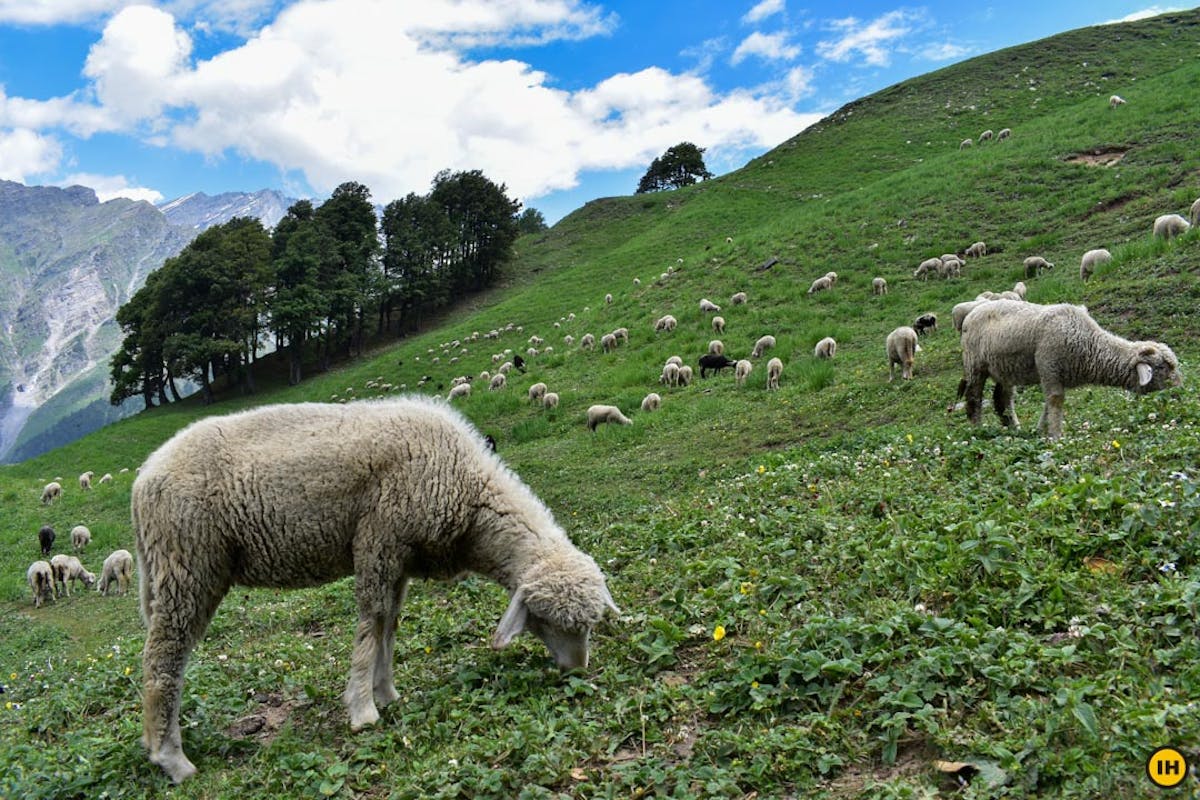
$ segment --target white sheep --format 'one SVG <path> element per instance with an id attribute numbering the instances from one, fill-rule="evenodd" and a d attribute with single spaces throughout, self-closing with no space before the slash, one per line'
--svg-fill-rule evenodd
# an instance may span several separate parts
<path id="1" fill-rule="evenodd" d="M 470 396 L 472 388 L 471 383 L 462 383 L 452 386 L 447 396 L 447 400 L 453 400 L 459 398 L 465 398 Z"/>
<path id="2" fill-rule="evenodd" d="M 721 334 L 724 332 L 725 324 L 725 318 L 719 315 L 712 318 L 712 327 L 715 333 Z"/>
<path id="3" fill-rule="evenodd" d="M 81 582 L 85 588 L 89 588 L 96 582 L 96 576 L 85 569 L 77 557 L 63 554 L 57 554 L 50 561 L 55 582 L 62 587 L 61 595 L 70 596 L 70 583 Z"/>
<path id="4" fill-rule="evenodd" d="M 489 390 L 496 391 L 505 389 L 507 381 L 505 373 L 501 372 L 492 378 L 489 384 Z"/>
<path id="5" fill-rule="evenodd" d="M 82 551 L 91 541 L 91 532 L 86 526 L 78 525 L 73 528 L 70 533 L 73 549 L 76 551 Z"/>
<path id="6" fill-rule="evenodd" d="M 605 303 L 608 304 L 612 304 L 613 300 L 613 297 L 611 293 L 609 293 L 605 295 Z"/>
<path id="7" fill-rule="evenodd" d="M 814 350 L 814 357 L 825 359 L 830 359 L 834 358 L 836 354 L 837 344 L 833 337 L 825 337 L 816 343 Z"/>
<path id="8" fill-rule="evenodd" d="M 909 326 L 902 326 L 895 329 L 886 337 L 886 350 L 889 363 L 889 383 L 894 379 L 894 368 L 896 364 L 901 365 L 903 380 L 911 379 L 915 355 L 919 348 L 918 343 L 918 336 L 915 330 Z"/>
<path id="9" fill-rule="evenodd" d="M 783 368 L 783 362 L 777 357 L 773 357 L 768 361 L 767 368 L 767 375 L 766 390 L 778 390 L 780 378 Z"/>
<path id="10" fill-rule="evenodd" d="M 94 476 L 94 471 L 87 471 L 79 475 L 78 481 L 81 489 L 86 490 L 91 490 L 91 481 Z"/>
<path id="11" fill-rule="evenodd" d="M 106 473 L 99 479 L 98 484 L 103 484 L 110 483 L 113 479 L 112 473 Z"/>
<path id="12" fill-rule="evenodd" d="M 641 410 L 644 412 L 650 412 L 658 410 L 661 405 L 661 397 L 658 393 L 651 392 L 644 397 L 641 404 Z"/>
<path id="13" fill-rule="evenodd" d="M 62 488 L 60 483 L 56 481 L 51 481 L 45 485 L 41 497 L 42 504 L 48 504 L 61 497 L 62 493 Z"/>
<path id="14" fill-rule="evenodd" d="M 669 357 L 665 363 L 669 364 L 673 363 L 680 367 L 684 366 L 684 363 L 681 357 L 677 355 L 672 355 L 674 356 Z"/>
<path id="15" fill-rule="evenodd" d="M 966 148 L 973 146 L 974 140 L 970 138 L 966 138 L 961 141 L 959 147 L 960 151 Z"/>
<path id="16" fill-rule="evenodd" d="M 1063 304 L 1045 306 L 1004 300 L 985 303 L 972 311 L 964 322 L 962 341 L 964 371 L 958 394 L 966 399 L 966 411 L 970 423 L 979 424 L 985 381 L 994 380 L 993 408 L 1005 426 L 1018 426 L 1013 404 L 1015 387 L 1040 384 L 1045 400 L 1037 430 L 1053 440 L 1062 435 L 1065 390 L 1084 385 L 1110 385 L 1141 394 L 1182 384 L 1176 357 L 1167 345 L 1151 341 L 1129 341 L 1102 329 L 1082 306 Z"/>
<path id="17" fill-rule="evenodd" d="M 1190 224 L 1187 219 L 1178 214 L 1166 214 L 1156 218 L 1153 225 L 1153 234 L 1155 237 L 1168 239 L 1183 234 L 1190 228 Z"/>
<path id="18" fill-rule="evenodd" d="M 731 296 L 730 301 L 730 305 L 739 305 L 747 303 L 747 293 L 743 291 L 739 291 Z"/>
<path id="19" fill-rule="evenodd" d="M 392 681 L 397 616 L 411 578 L 448 578 L 470 569 L 495 579 L 512 597 L 490 641 L 494 648 L 504 647 L 526 630 L 542 638 L 561 668 L 587 667 L 589 633 L 614 604 L 597 564 L 572 544 L 551 513 L 488 447 L 480 433 L 449 406 L 429 399 L 406 397 L 345 405 L 308 403 L 275 405 L 193 423 L 151 454 L 133 488 L 132 512 L 141 578 L 141 610 L 148 626 L 143 655 L 143 741 L 151 758 L 178 784 L 196 771 L 183 750 L 178 719 L 185 663 L 227 591 L 234 585 L 285 588 L 313 586 L 354 574 L 358 615 L 345 698 L 353 731 L 378 722 L 378 707 L 401 698 Z M 322 465 L 322 481 L 311 482 L 313 464 Z"/>
<path id="20" fill-rule="evenodd" d="M 493 381 L 495 377 L 506 375 L 514 369 L 514 363 L 510 361 L 506 361 L 500 365 L 497 371 L 497 376 L 494 376 Z"/>
<path id="21" fill-rule="evenodd" d="M 1054 268 L 1054 264 L 1047 261 L 1043 256 L 1030 256 L 1023 260 L 1024 278 L 1032 278 L 1046 271 Z"/>
<path id="22" fill-rule="evenodd" d="M 700 311 L 706 313 L 713 313 L 718 312 L 721 310 L 719 306 L 713 303 L 706 298 L 702 298 L 699 302 Z"/>
<path id="23" fill-rule="evenodd" d="M 835 271 L 831 271 L 826 273 L 823 277 L 829 278 L 832 284 L 836 284 L 838 279 L 838 275 Z"/>
<path id="24" fill-rule="evenodd" d="M 990 301 L 987 299 L 978 299 L 970 301 L 962 302 L 955 305 L 952 310 L 953 323 L 956 331 L 961 334 L 963 328 L 963 324 L 968 314 L 976 307 L 982 303 Z"/>
<path id="25" fill-rule="evenodd" d="M 657 332 L 669 332 L 675 330 L 677 323 L 676 318 L 669 314 L 661 317 L 655 322 L 654 329 Z"/>
<path id="26" fill-rule="evenodd" d="M 595 338 L 593 334 L 589 333 L 583 335 L 580 341 L 580 349 L 585 350 L 593 350 L 595 345 Z"/>
<path id="27" fill-rule="evenodd" d="M 989 129 L 982 132 L 979 137 L 979 142 L 981 143 L 984 141 L 991 140 L 994 136 L 994 132 L 990 129 Z"/>
<path id="28" fill-rule="evenodd" d="M 532 402 L 541 402 L 543 399 L 547 391 L 547 385 L 543 382 L 537 382 L 530 386 L 528 390 L 528 399 Z"/>
<path id="29" fill-rule="evenodd" d="M 823 276 L 813 281 L 807 293 L 811 295 L 818 292 L 828 290 L 832 288 L 835 282 L 828 276 Z"/>
<path id="30" fill-rule="evenodd" d="M 1109 97 L 1109 103 L 1110 109 L 1115 109 L 1117 106 L 1126 104 L 1126 102 L 1123 98 L 1115 94 Z"/>
<path id="31" fill-rule="evenodd" d="M 659 379 L 660 383 L 670 387 L 678 386 L 679 382 L 679 374 L 680 366 L 671 362 L 667 362 L 664 366 Z"/>
<path id="32" fill-rule="evenodd" d="M 633 281 L 633 282 L 635 286 L 640 286 L 641 284 L 640 278 L 634 276 Z"/>
<path id="33" fill-rule="evenodd" d="M 1192 204 L 1189 211 L 1189 218 L 1192 225 L 1200 225 L 1200 198 L 1198 198 Z"/>
<path id="34" fill-rule="evenodd" d="M 1106 249 L 1102 248 L 1098 248 L 1087 251 L 1083 254 L 1080 264 L 1080 279 L 1084 281 L 1089 279 L 1097 266 L 1112 261 L 1112 254 Z"/>
<path id="35" fill-rule="evenodd" d="M 601 338 L 601 348 L 604 353 L 608 353 L 616 349 L 618 344 L 617 339 L 612 333 L 606 333 Z"/>
<path id="36" fill-rule="evenodd" d="M 575 337 L 569 334 L 563 337 L 563 341 L 565 345 L 569 347 L 573 345 L 575 341 Z"/>
<path id="37" fill-rule="evenodd" d="M 708 353 L 710 354 L 719 355 L 724 354 L 725 346 L 721 340 L 710 340 L 708 347 Z"/>
<path id="38" fill-rule="evenodd" d="M 937 275 L 940 274 L 943 268 L 943 262 L 941 258 L 937 257 L 932 257 L 922 261 L 913 273 L 914 278 L 928 279 L 929 275 L 933 274 Z"/>
<path id="39" fill-rule="evenodd" d="M 590 431 L 594 431 L 598 425 L 607 423 L 629 425 L 633 422 L 623 415 L 618 407 L 610 405 L 594 404 L 587 409 L 587 425 Z"/>
<path id="40" fill-rule="evenodd" d="M 684 387 L 689 386 L 693 379 L 693 368 L 689 365 L 682 365 L 679 367 L 678 380 L 679 386 Z"/>
<path id="41" fill-rule="evenodd" d="M 956 257 L 950 258 L 943 257 L 940 264 L 937 269 L 937 273 L 940 278 L 944 278 L 959 277 L 964 263 Z"/>
<path id="42" fill-rule="evenodd" d="M 546 392 L 542 399 L 543 408 L 548 410 L 555 409 L 558 407 L 560 399 L 559 394 L 555 392 Z"/>
<path id="43" fill-rule="evenodd" d="M 623 343 L 629 343 L 629 332 L 627 327 L 620 327 L 612 331 L 612 335 Z"/>
<path id="44" fill-rule="evenodd" d="M 1021 300 L 1025 300 L 1027 293 L 1027 287 L 1024 281 L 1018 281 L 1014 286 L 1012 290 Z"/>
<path id="45" fill-rule="evenodd" d="M 874 277 L 872 281 L 872 289 L 873 295 L 886 295 L 888 292 L 887 280 L 882 277 Z"/>
<path id="46" fill-rule="evenodd" d="M 966 249 L 965 254 L 967 257 L 976 258 L 986 255 L 987 249 L 985 242 L 981 241 L 976 241 Z"/>
<path id="47" fill-rule="evenodd" d="M 757 340 L 752 350 L 751 357 L 756 359 L 761 357 L 767 350 L 776 347 L 776 340 L 774 336 L 770 335 L 764 335 Z"/>
<path id="48" fill-rule="evenodd" d="M 55 593 L 55 583 L 53 570 L 51 564 L 44 560 L 39 560 L 32 563 L 27 570 L 27 581 L 32 591 L 35 608 L 41 606 L 44 601 L 54 599 Z"/>
<path id="49" fill-rule="evenodd" d="M 109 555 L 103 562 L 101 576 L 96 590 L 106 596 L 115 583 L 115 591 L 122 595 L 127 593 L 132 580 L 133 564 L 133 558 L 129 551 L 124 549 L 118 549 Z M 142 616 L 148 619 L 149 610 L 145 602 L 145 593 L 149 588 L 146 584 L 147 577 L 143 574 L 142 590 L 143 594 Z M 145 563 L 139 550 L 139 568 Z M 200 596 L 192 600 L 200 603 Z M 204 619 L 206 626 L 208 620 Z"/>
<path id="50" fill-rule="evenodd" d="M 1010 137 L 1012 132 L 1010 128 L 1003 128 L 998 132 L 996 137 L 997 141 L 1004 140 Z"/>
<path id="51" fill-rule="evenodd" d="M 735 366 L 735 380 L 737 385 L 744 386 L 748 377 L 753 369 L 753 363 L 746 359 L 739 359 Z"/>

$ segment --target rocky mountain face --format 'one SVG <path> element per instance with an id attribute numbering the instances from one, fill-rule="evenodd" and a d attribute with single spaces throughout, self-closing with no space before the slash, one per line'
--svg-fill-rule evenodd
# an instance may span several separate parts
<path id="1" fill-rule="evenodd" d="M 114 313 L 143 285 L 147 275 L 180 250 L 203 229 L 238 216 L 255 216 L 271 227 L 292 202 L 275 192 L 229 193 L 211 197 L 199 193 L 168 202 L 160 207 L 120 198 L 100 203 L 91 188 L 32 187 L 0 180 L 0 462 L 19 461 L 61 445 L 141 407 L 140 401 L 115 409 L 109 404 L 108 365 L 122 338 Z"/>

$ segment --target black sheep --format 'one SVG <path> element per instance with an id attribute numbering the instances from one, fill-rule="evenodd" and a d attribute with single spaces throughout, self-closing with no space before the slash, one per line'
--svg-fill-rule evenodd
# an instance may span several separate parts
<path id="1" fill-rule="evenodd" d="M 708 369 L 718 373 L 723 369 L 736 366 L 736 361 L 723 354 L 706 354 L 699 358 L 700 373 L 702 378 L 706 377 Z"/>
<path id="2" fill-rule="evenodd" d="M 42 556 L 49 556 L 51 552 L 56 536 L 55 532 L 51 526 L 46 525 L 40 528 L 38 535 L 41 549 Z"/>
<path id="3" fill-rule="evenodd" d="M 931 313 L 927 313 L 918 317 L 912 327 L 919 336 L 924 335 L 929 332 L 937 329 L 937 318 L 935 314 Z"/>

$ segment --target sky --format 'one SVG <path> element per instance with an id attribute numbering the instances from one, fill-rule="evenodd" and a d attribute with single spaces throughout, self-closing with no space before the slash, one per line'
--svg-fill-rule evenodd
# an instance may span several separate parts
<path id="1" fill-rule="evenodd" d="M 0 0 L 0 178 L 32 185 L 90 185 L 102 200 L 119 196 L 159 203 L 194 192 L 279 190 L 291 197 L 321 199 L 346 180 L 365 184 L 380 205 L 414 192 L 425 195 L 439 170 L 480 170 L 528 207 L 538 208 L 551 223 L 596 197 L 630 194 L 652 159 L 684 140 L 704 148 L 707 167 L 718 176 L 771 149 L 847 102 L 900 81 L 985 53 L 1084 26 L 1145 17 L 1187 6 L 1136 0 L 934 0 L 910 5 L 864 0 L 620 0 L 161 0 Z"/>

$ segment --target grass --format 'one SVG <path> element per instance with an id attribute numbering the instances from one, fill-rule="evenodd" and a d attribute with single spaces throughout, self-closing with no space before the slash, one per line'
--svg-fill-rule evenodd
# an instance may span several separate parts
<path id="1" fill-rule="evenodd" d="M 298 592 L 238 589 L 227 597 L 188 668 L 183 709 L 185 746 L 201 772 L 174 796 L 553 797 L 1051 797 L 1148 797 L 1144 760 L 1163 743 L 1200 757 L 1200 630 L 1200 402 L 1189 388 L 1200 345 L 1193 319 L 1200 295 L 1200 233 L 1158 243 L 1148 236 L 1153 217 L 1190 206 L 1200 164 L 1194 145 L 1200 14 L 1091 29 L 974 59 L 859 100 L 735 173 L 679 192 L 593 201 L 540 236 L 523 239 L 507 287 L 447 316 L 436 328 L 288 389 L 157 409 L 0 472 L 0 685 L 0 797 L 135 797 L 162 793 L 168 782 L 140 750 L 140 625 L 133 597 L 76 596 L 34 611 L 22 581 L 39 525 L 90 525 L 94 539 L 85 564 L 133 541 L 127 514 L 132 467 L 189 420 L 263 403 L 368 396 L 371 378 L 443 395 L 453 375 L 493 370 L 492 353 L 524 350 L 534 333 L 555 347 L 497 393 L 479 387 L 461 406 L 606 572 L 623 614 L 595 631 L 592 667 L 567 676 L 550 669 L 544 647 L 529 638 L 496 652 L 486 642 L 507 598 L 484 579 L 414 586 L 397 633 L 396 682 L 403 697 L 374 729 L 351 737 L 339 697 L 348 667 L 354 604 L 351 580 Z M 1032 253 L 1058 265 L 1029 284 L 1030 301 L 1085 303 L 1104 326 L 1129 338 L 1168 341 L 1184 363 L 1186 387 L 1138 399 L 1101 386 L 1068 392 L 1065 437 L 1051 444 L 1032 433 L 1042 400 L 1036 387 L 1018 395 L 1019 431 L 946 414 L 961 367 L 948 309 L 983 290 L 1009 289 Z M 726 351 L 739 358 L 766 332 L 785 365 L 780 391 L 766 393 L 764 357 L 741 389 L 728 374 L 671 389 L 656 383 L 668 355 L 693 363 L 714 336 L 700 297 L 723 305 Z M 887 382 L 883 338 L 927 310 L 942 316 L 942 329 L 923 340 L 914 380 Z M 990 248 L 955 281 L 914 281 L 919 260 L 980 240 Z M 609 354 L 579 352 L 561 339 L 629 327 L 632 341 Z M 593 402 L 617 403 L 635 424 L 587 432 L 583 412 Z M 1083 251 L 1104 245 L 1115 257 L 1083 285 L 1074 266 Z M 1070 155 L 1115 146 L 1127 154 L 1111 168 L 1069 163 Z M 958 152 L 957 141 L 987 128 L 1012 127 L 1012 139 Z M 549 413 L 524 398 L 538 380 L 563 398 Z M 85 469 L 115 474 L 114 483 L 82 493 L 73 479 Z M 975 771 L 964 789 L 934 761 L 971 762 Z M 42 484 L 62 476 L 67 493 L 51 507 L 38 504 Z M 837 359 L 816 361 L 812 346 L 826 334 L 838 339 Z M 834 290 L 808 297 L 808 284 L 831 269 L 840 275 Z M 675 332 L 654 334 L 652 321 L 669 312 L 680 320 Z M 660 412 L 639 412 L 647 391 L 664 395 Z M 889 295 L 871 296 L 873 276 L 888 278 Z M 1118 90 L 1130 103 L 1110 113 L 1106 97 Z M 471 337 L 513 323 L 498 341 Z M 726 304 L 741 289 L 749 304 Z"/>

